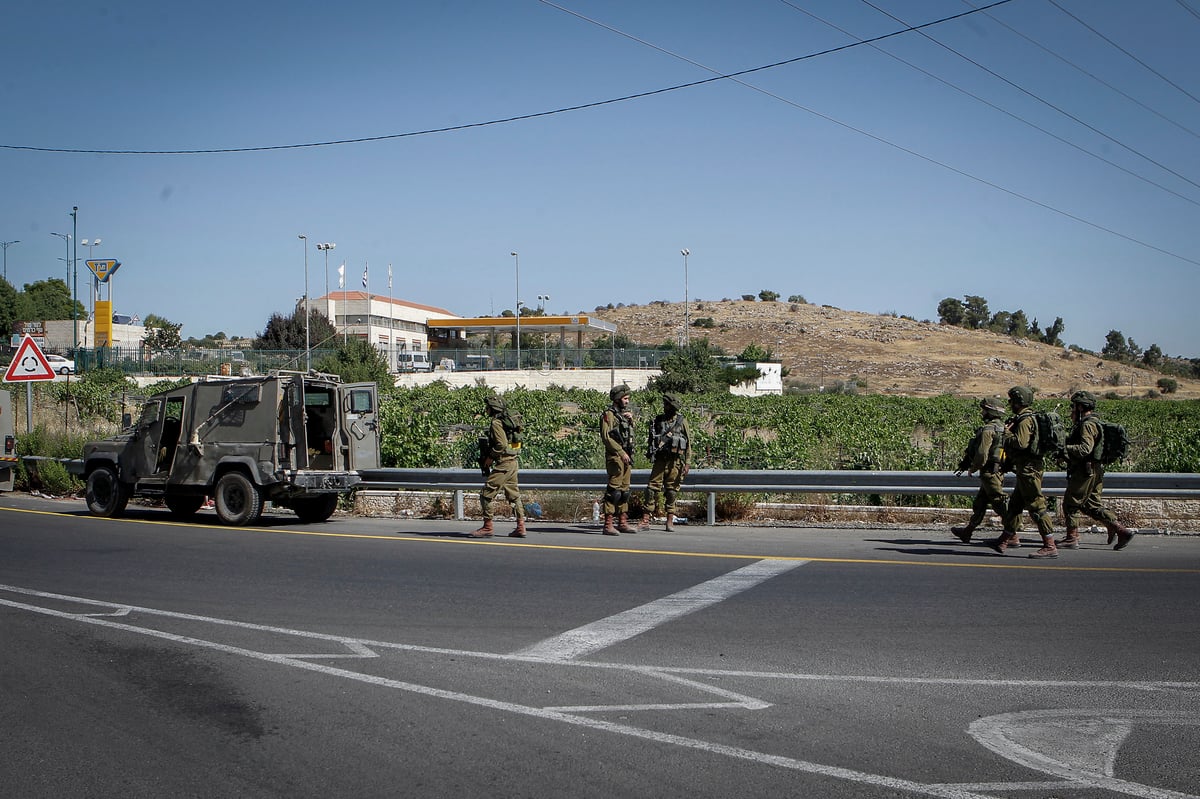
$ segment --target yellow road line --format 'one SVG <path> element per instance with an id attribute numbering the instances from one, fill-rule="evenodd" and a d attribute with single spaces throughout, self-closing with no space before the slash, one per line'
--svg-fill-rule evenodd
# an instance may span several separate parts
<path id="1" fill-rule="evenodd" d="M 192 522 L 126 518 L 107 518 L 54 511 L 0 507 L 1 511 L 134 524 L 203 529 L 234 533 L 266 533 L 341 539 L 375 540 L 392 542 L 490 546 L 565 551 L 671 556 L 676 557 L 751 560 L 763 559 L 804 561 L 815 563 L 922 566 L 928 567 L 1122 573 L 1141 574 L 1200 574 L 1200 569 L 1105 566 L 1076 566 L 1057 563 L 961 563 L 869 558 L 830 558 L 793 555 L 688 552 L 684 551 L 535 543 L 529 541 L 436 537 L 420 533 L 371 534 L 256 527 L 238 527 Z"/>

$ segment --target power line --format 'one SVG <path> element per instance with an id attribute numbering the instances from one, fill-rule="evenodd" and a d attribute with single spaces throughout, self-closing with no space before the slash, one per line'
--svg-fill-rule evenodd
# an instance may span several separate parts
<path id="1" fill-rule="evenodd" d="M 878 52 L 915 70 L 1043 134 L 1092 158 L 1193 205 L 1200 206 L 1200 202 L 1121 165 L 1028 120 L 934 73 L 883 48 L 873 44 L 870 46 Z M 779 0 L 784 4 L 805 15 L 856 40 L 857 36 L 845 29 L 797 5 L 789 0 Z M 999 21 L 989 15 L 995 21 Z"/>
<path id="2" fill-rule="evenodd" d="M 1087 23 L 1064 8 L 1054 0 L 1048 0 L 1049 3 L 1066 15 L 1129 58 L 1134 61 L 1169 85 L 1196 102 L 1200 103 L 1200 99 L 1169 79 Z"/>
<path id="3" fill-rule="evenodd" d="M 718 74 L 710 78 L 594 102 L 480 122 L 400 133 L 315 142 L 230 148 L 174 150 L 126 150 L 40 147 L 28 145 L 0 144 L 0 149 L 69 154 L 136 155 L 191 155 L 259 152 L 345 145 L 389 140 L 452 132 L 511 123 L 604 106 L 696 87 L 784 66 L 869 44 L 985 11 L 1009 3 L 1013 0 L 997 0 L 988 5 L 858 42 L 796 57 L 765 65 L 727 74 Z M 547 3 L 567 13 L 573 13 L 567 9 Z"/>
<path id="4" fill-rule="evenodd" d="M 893 142 L 741 80 L 740 76 L 757 70 L 748 70 L 742 72 L 726 74 L 712 80 L 727 79 L 791 106 L 824 119 L 832 123 L 971 180 L 1072 220 L 1143 247 L 1200 267 L 1200 261 L 1162 248 L 1030 197 Z M 717 73 L 715 69 L 566 8 L 548 0 L 538 0 L 543 3 L 604 29 L 710 72 Z M 869 45 L 898 34 L 894 33 L 863 40 L 822 52 L 834 52 L 865 44 Z M 903 32 L 916 31 L 936 23 L 929 23 L 924 25 L 913 26 Z M 972 10 L 981 12 L 1003 3 L 994 3 Z M 946 19 L 955 19 L 966 14 Z"/>

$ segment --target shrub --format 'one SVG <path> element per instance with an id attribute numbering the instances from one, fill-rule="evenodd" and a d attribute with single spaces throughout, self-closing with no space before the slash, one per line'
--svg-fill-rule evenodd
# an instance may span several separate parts
<path id="1" fill-rule="evenodd" d="M 715 501 L 715 507 L 717 518 L 728 521 L 734 521 L 743 519 L 749 516 L 756 506 L 756 499 L 755 495 L 744 493 L 727 493 L 718 495 Z"/>
<path id="2" fill-rule="evenodd" d="M 740 297 L 745 301 L 749 301 L 753 302 L 756 299 L 754 294 L 744 294 Z"/>
<path id="3" fill-rule="evenodd" d="M 1178 388 L 1178 382 L 1174 378 L 1164 377 L 1157 380 L 1156 385 L 1159 391 L 1164 394 L 1175 393 Z"/>
<path id="4" fill-rule="evenodd" d="M 808 304 L 804 296 L 799 294 L 796 294 L 789 296 L 788 301 L 789 303 L 800 304 Z"/>

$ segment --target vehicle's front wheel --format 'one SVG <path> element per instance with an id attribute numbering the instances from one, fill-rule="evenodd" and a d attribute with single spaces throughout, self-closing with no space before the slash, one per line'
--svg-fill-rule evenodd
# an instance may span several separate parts
<path id="1" fill-rule="evenodd" d="M 260 516 L 263 508 L 263 501 L 261 493 L 251 480 L 240 472 L 228 472 L 220 478 L 216 486 L 214 498 L 217 515 L 222 523 L 233 526 L 243 526 L 254 523 Z"/>
<path id="2" fill-rule="evenodd" d="M 338 494 L 327 494 L 314 497 L 296 499 L 292 501 L 292 506 L 301 522 L 307 524 L 327 521 L 335 512 L 338 502 Z"/>
<path id="3" fill-rule="evenodd" d="M 204 495 L 177 495 L 168 495 L 165 499 L 165 504 L 173 516 L 184 519 L 194 516 L 204 504 L 205 499 Z"/>
<path id="4" fill-rule="evenodd" d="M 117 517 L 123 513 L 129 500 L 129 489 L 120 481 L 115 469 L 107 465 L 101 465 L 88 474 L 86 485 L 86 502 L 90 512 L 94 515 L 102 517 Z"/>

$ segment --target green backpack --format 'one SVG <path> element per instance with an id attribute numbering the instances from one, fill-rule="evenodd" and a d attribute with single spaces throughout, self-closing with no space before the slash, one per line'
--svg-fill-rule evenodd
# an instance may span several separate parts
<path id="1" fill-rule="evenodd" d="M 1031 450 L 1035 456 L 1044 458 L 1049 456 L 1061 458 L 1065 452 L 1066 434 L 1060 417 L 1056 411 L 1035 411 L 1034 415 L 1037 428 L 1037 436 Z"/>
<path id="2" fill-rule="evenodd" d="M 1122 425 L 1104 420 L 1094 416 L 1092 418 L 1099 423 L 1102 434 L 1102 444 L 1098 459 L 1102 465 L 1109 465 L 1123 460 L 1127 455 L 1129 450 L 1130 440 L 1126 430 Z"/>

